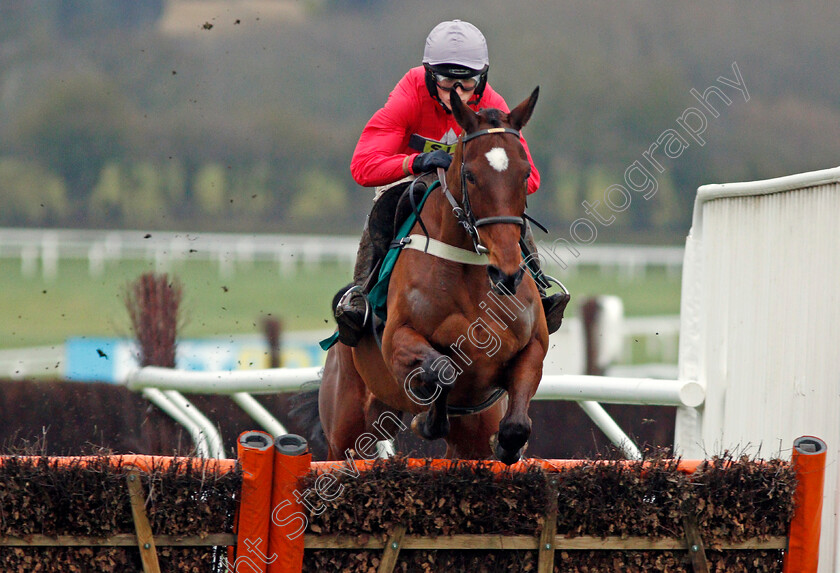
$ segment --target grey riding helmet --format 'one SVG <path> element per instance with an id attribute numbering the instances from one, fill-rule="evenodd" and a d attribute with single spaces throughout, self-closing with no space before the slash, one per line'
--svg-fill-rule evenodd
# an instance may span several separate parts
<path id="1" fill-rule="evenodd" d="M 488 48 L 483 34 L 472 24 L 457 19 L 442 22 L 432 29 L 426 40 L 422 62 L 426 70 L 426 84 L 431 96 L 438 100 L 435 75 L 440 75 L 450 78 L 465 79 L 480 76 L 474 93 L 480 98 L 486 86 L 489 63 Z"/>

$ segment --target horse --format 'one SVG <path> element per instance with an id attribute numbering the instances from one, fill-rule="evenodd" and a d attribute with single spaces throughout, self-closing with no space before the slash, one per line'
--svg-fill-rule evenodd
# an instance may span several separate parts
<path id="1" fill-rule="evenodd" d="M 539 88 L 509 113 L 496 109 L 471 110 L 456 97 L 451 97 L 452 113 L 463 131 L 454 149 L 452 164 L 445 173 L 439 169 L 441 192 L 434 188 L 420 211 L 420 219 L 411 230 L 412 249 L 403 249 L 393 268 L 388 289 L 387 318 L 380 337 L 366 336 L 354 349 L 339 343 L 329 349 L 319 391 L 318 408 L 329 460 L 342 460 L 353 451 L 363 456 L 374 451 L 363 437 L 389 417 L 398 424 L 405 412 L 413 416 L 411 429 L 426 440 L 446 439 L 446 458 L 485 459 L 495 457 L 508 465 L 520 460 L 532 430 L 527 408 L 540 382 L 549 340 L 545 318 L 534 279 L 527 273 L 519 243 L 525 228 L 526 193 L 530 167 L 519 133 L 531 117 L 539 94 Z"/>

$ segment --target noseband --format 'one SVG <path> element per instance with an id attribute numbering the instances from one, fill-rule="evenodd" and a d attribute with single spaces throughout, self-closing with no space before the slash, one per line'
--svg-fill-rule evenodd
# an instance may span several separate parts
<path id="1" fill-rule="evenodd" d="M 480 130 L 464 136 L 462 140 L 462 156 L 460 168 L 461 186 L 463 199 L 460 204 L 448 189 L 445 178 L 445 173 L 442 168 L 438 168 L 438 176 L 440 180 L 442 191 L 452 207 L 453 214 L 472 239 L 475 251 L 479 254 L 489 254 L 489 249 L 481 244 L 478 227 L 494 224 L 516 224 L 520 226 L 521 234 L 524 235 L 525 223 L 525 216 L 493 216 L 476 219 L 472 210 L 467 188 L 465 162 L 466 143 L 471 140 L 484 135 L 506 133 L 520 137 L 519 131 L 511 128 L 499 127 Z"/>

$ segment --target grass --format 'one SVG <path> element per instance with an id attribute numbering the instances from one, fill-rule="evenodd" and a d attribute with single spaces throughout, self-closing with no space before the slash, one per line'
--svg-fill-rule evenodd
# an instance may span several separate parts
<path id="1" fill-rule="evenodd" d="M 184 316 L 187 322 L 181 333 L 182 337 L 202 337 L 233 334 L 251 334 L 259 332 L 261 318 L 268 315 L 281 318 L 286 330 L 333 328 L 329 306 L 334 293 L 351 278 L 351 269 L 333 264 L 299 269 L 297 273 L 282 276 L 275 264 L 257 262 L 249 267 L 239 266 L 231 277 L 220 276 L 218 266 L 207 262 L 180 262 L 169 271 L 180 279 L 184 287 Z M 0 308 L 0 349 L 59 344 L 73 336 L 128 336 L 130 332 L 128 316 L 124 303 L 125 286 L 143 273 L 154 269 L 153 262 L 125 261 L 110 264 L 101 277 L 90 277 L 86 261 L 60 261 L 57 278 L 23 277 L 18 259 L 0 259 L 0 290 L 3 294 Z M 679 313 L 680 277 L 658 269 L 650 270 L 642 277 L 627 278 L 616 272 L 602 272 L 598 269 L 581 269 L 573 273 L 560 273 L 556 275 L 573 293 L 572 307 L 586 295 L 613 294 L 622 297 L 627 316 L 674 314 Z M 574 308 L 570 308 L 569 316 L 576 314 Z"/>
<path id="2" fill-rule="evenodd" d="M 603 272 L 597 268 L 588 267 L 571 274 L 558 272 L 553 275 L 564 283 L 572 294 L 571 311 L 568 315 L 575 316 L 577 305 L 585 296 L 614 295 L 622 299 L 626 316 L 678 315 L 680 310 L 681 274 L 673 272 L 669 273 L 661 268 L 649 269 L 644 276 L 627 277 L 614 270 L 610 272 Z"/>

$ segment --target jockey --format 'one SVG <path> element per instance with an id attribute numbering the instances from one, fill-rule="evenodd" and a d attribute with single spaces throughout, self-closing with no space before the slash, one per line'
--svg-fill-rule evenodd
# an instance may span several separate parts
<path id="1" fill-rule="evenodd" d="M 434 173 L 438 167 L 445 169 L 451 164 L 451 153 L 461 130 L 450 110 L 450 97 L 457 96 L 474 111 L 490 107 L 509 113 L 507 102 L 487 83 L 489 60 L 485 38 L 474 25 L 458 20 L 441 22 L 428 34 L 421 66 L 410 69 L 391 92 L 385 106 L 376 112 L 364 127 L 351 161 L 351 172 L 358 185 L 376 188 L 373 211 L 366 221 L 358 251 L 353 284 L 335 304 L 334 311 L 341 343 L 354 347 L 363 335 L 369 313 L 365 294 L 373 285 L 368 279 L 387 250 L 390 237 L 385 239 L 386 245 L 378 244 L 374 213 L 381 210 L 390 215 L 392 225 L 396 202 L 413 180 L 418 179 L 415 185 L 424 188 L 437 176 L 419 178 L 422 174 Z M 559 293 L 548 298 L 538 281 L 550 333 L 558 329 L 569 295 Z M 525 141 L 521 139 L 532 168 L 526 192 L 533 193 L 539 188 L 540 178 Z M 536 251 L 532 234 L 528 227 L 525 240 L 532 253 Z M 384 202 L 394 206 L 384 209 Z"/>

